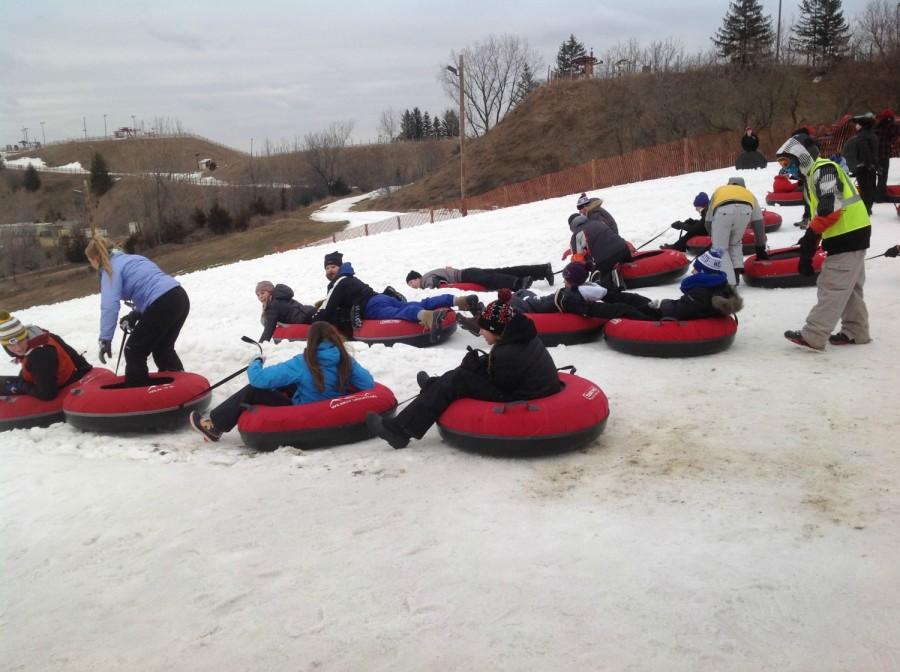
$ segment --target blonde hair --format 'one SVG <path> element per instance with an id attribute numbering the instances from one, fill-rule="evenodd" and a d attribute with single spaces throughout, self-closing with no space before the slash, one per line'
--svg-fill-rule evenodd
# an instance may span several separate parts
<path id="1" fill-rule="evenodd" d="M 89 261 L 93 261 L 98 263 L 99 268 L 106 271 L 110 279 L 112 279 L 112 269 L 109 258 L 110 252 L 114 245 L 111 241 L 101 236 L 97 235 L 90 240 L 85 249 L 85 255 Z"/>

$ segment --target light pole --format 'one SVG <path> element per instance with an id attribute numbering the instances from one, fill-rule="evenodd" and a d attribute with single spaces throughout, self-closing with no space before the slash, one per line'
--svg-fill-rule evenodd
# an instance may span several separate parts
<path id="1" fill-rule="evenodd" d="M 776 33 L 776 47 L 775 62 L 778 63 L 780 55 L 781 26 L 782 10 L 782 0 L 779 0 L 778 7 L 778 15 Z"/>
<path id="2" fill-rule="evenodd" d="M 132 137 L 136 136 L 136 119 L 135 115 L 130 115 L 132 119 L 133 124 L 132 125 Z"/>
<path id="3" fill-rule="evenodd" d="M 87 139 L 86 119 L 86 117 L 83 117 L 83 132 L 85 140 Z"/>
<path id="4" fill-rule="evenodd" d="M 467 216 L 466 201 L 464 151 L 465 128 L 464 89 L 464 69 L 463 54 L 460 53 L 458 67 L 446 66 L 448 71 L 458 76 L 459 84 L 459 141 L 460 163 L 460 210 L 463 216 Z"/>
<path id="5" fill-rule="evenodd" d="M 45 129 L 44 128 L 45 123 L 46 122 L 42 121 L 40 122 L 42 133 L 42 140 L 44 145 L 46 145 Z"/>
<path id="6" fill-rule="evenodd" d="M 28 133 L 27 135 L 28 127 L 24 127 L 20 130 L 23 132 L 25 148 L 27 149 L 28 147 Z"/>
<path id="7" fill-rule="evenodd" d="M 107 114 L 103 114 L 104 124 L 104 138 L 108 137 L 107 136 Z"/>

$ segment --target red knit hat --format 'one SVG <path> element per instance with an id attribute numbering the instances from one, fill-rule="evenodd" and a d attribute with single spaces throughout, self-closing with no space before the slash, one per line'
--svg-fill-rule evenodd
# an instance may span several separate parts
<path id="1" fill-rule="evenodd" d="M 478 319 L 478 323 L 480 327 L 497 335 L 502 334 L 509 321 L 516 315 L 516 311 L 509 304 L 512 294 L 509 289 L 501 289 L 498 293 L 498 300 L 490 303 L 481 314 Z"/>
<path id="2" fill-rule="evenodd" d="M 893 119 L 895 116 L 894 110 L 887 108 L 878 113 L 877 120 Z"/>

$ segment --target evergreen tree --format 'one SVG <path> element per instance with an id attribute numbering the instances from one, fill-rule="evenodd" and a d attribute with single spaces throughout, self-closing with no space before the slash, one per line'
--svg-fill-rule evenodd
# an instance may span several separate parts
<path id="1" fill-rule="evenodd" d="M 442 134 L 446 137 L 458 137 L 460 133 L 460 121 L 457 112 L 451 109 L 446 109 L 442 118 Z"/>
<path id="2" fill-rule="evenodd" d="M 730 4 L 721 26 L 713 39 L 718 56 L 728 59 L 731 63 L 745 67 L 755 66 L 770 54 L 774 38 L 771 17 L 763 14 L 759 0 L 733 0 Z"/>
<path id="3" fill-rule="evenodd" d="M 412 112 L 413 126 L 413 139 L 422 139 L 424 130 L 423 127 L 423 120 L 421 112 L 418 107 L 414 107 Z"/>
<path id="4" fill-rule="evenodd" d="M 215 234 L 223 234 L 228 232 L 232 227 L 232 219 L 228 211 L 221 207 L 216 200 L 210 209 L 207 219 L 207 227 Z"/>
<path id="5" fill-rule="evenodd" d="M 423 114 L 423 133 L 422 137 L 427 138 L 431 137 L 432 126 L 431 117 L 429 113 L 426 110 Z"/>
<path id="6" fill-rule="evenodd" d="M 578 57 L 586 55 L 586 50 L 583 44 L 575 39 L 574 34 L 570 34 L 569 38 L 561 44 L 558 51 L 556 65 L 556 71 L 558 75 L 569 75 L 574 74 L 577 70 L 577 66 L 573 65 L 572 61 Z"/>
<path id="7" fill-rule="evenodd" d="M 99 197 L 103 195 L 111 189 L 113 185 L 113 181 L 109 173 L 105 160 L 99 152 L 93 155 L 90 170 L 90 190 L 95 196 Z"/>
<path id="8" fill-rule="evenodd" d="M 412 114 L 407 108 L 403 113 L 401 119 L 401 137 L 406 140 L 412 140 L 415 136 L 415 128 Z"/>
<path id="9" fill-rule="evenodd" d="M 843 15 L 841 0 L 801 0 L 799 7 L 800 16 L 793 29 L 792 46 L 807 57 L 807 62 L 813 66 L 829 64 L 845 53 L 850 35 L 849 27 Z"/>
<path id="10" fill-rule="evenodd" d="M 439 119 L 436 115 L 433 119 L 431 136 L 435 138 L 439 138 L 444 137 L 444 133 L 440 118 Z"/>
<path id="11" fill-rule="evenodd" d="M 527 62 L 525 62 L 521 76 L 516 86 L 516 90 L 514 96 L 513 105 L 517 106 L 526 98 L 529 93 L 541 85 L 535 78 Z"/>
<path id="12" fill-rule="evenodd" d="M 41 180 L 37 171 L 32 164 L 29 164 L 25 171 L 23 179 L 23 186 L 28 191 L 34 192 L 40 189 L 41 185 Z"/>

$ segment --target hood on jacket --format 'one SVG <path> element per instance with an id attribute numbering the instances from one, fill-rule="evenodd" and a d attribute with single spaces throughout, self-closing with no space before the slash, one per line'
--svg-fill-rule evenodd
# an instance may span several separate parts
<path id="1" fill-rule="evenodd" d="M 786 158 L 796 165 L 804 176 L 808 175 L 814 161 L 812 156 L 803 143 L 797 137 L 790 137 L 777 151 L 778 158 Z"/>
<path id="2" fill-rule="evenodd" d="M 276 284 L 272 292 L 272 298 L 275 299 L 285 300 L 289 300 L 293 298 L 294 294 L 293 290 L 288 286 L 284 284 Z"/>
<path id="3" fill-rule="evenodd" d="M 730 185 L 735 185 L 740 186 L 746 188 L 746 184 L 744 178 L 740 177 L 729 177 L 727 184 Z"/>
<path id="4" fill-rule="evenodd" d="M 532 320 L 522 313 L 517 312 L 508 322 L 503 331 L 499 344 L 525 343 L 537 337 L 537 330 Z"/>
<path id="5" fill-rule="evenodd" d="M 579 227 L 587 223 L 588 219 L 585 215 L 578 214 L 574 216 L 569 218 L 569 225 L 570 231 L 574 232 Z"/>
<path id="6" fill-rule="evenodd" d="M 338 277 L 345 276 L 354 276 L 355 272 L 350 262 L 343 262 L 338 273 Z"/>
<path id="7" fill-rule="evenodd" d="M 725 295 L 717 295 L 712 297 L 711 302 L 712 306 L 721 313 L 726 316 L 735 314 L 741 310 L 743 306 L 743 300 L 737 292 L 733 291 Z"/>
<path id="8" fill-rule="evenodd" d="M 602 206 L 603 202 L 602 198 L 591 198 L 589 203 L 584 209 L 586 215 L 596 210 Z"/>

